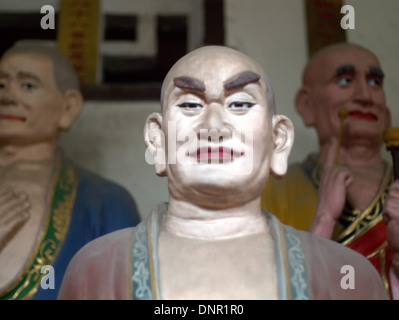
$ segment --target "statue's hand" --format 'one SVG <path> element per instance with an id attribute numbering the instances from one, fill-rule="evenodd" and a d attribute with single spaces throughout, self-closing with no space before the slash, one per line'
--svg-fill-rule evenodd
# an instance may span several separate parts
<path id="1" fill-rule="evenodd" d="M 7 244 L 17 233 L 30 217 L 30 203 L 26 194 L 22 193 L 16 194 L 13 190 L 6 188 L 2 188 L 0 191 L 0 253 Z"/>
<path id="2" fill-rule="evenodd" d="M 309 231 L 315 234 L 326 238 L 331 239 L 334 227 L 344 208 L 346 199 L 346 193 L 347 189 L 353 180 L 353 175 L 349 169 L 342 165 L 335 165 L 334 162 L 336 154 L 337 144 L 336 139 L 332 139 L 329 148 L 325 165 L 321 177 L 318 194 L 318 202 L 316 212 L 311 226 Z"/>
<path id="3" fill-rule="evenodd" d="M 390 247 L 393 259 L 392 266 L 396 276 L 399 280 L 399 181 L 395 181 L 390 187 L 388 195 L 384 204 L 383 211 L 383 219 L 387 226 L 387 241 Z"/>

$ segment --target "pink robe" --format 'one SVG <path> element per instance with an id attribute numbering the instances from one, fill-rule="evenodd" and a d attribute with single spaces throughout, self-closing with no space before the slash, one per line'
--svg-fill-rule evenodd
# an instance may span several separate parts
<path id="1" fill-rule="evenodd" d="M 354 251 L 333 241 L 318 237 L 304 231 L 299 231 L 282 224 L 270 213 L 265 213 L 270 227 L 272 236 L 275 241 L 275 252 L 277 272 L 279 299 L 387 299 L 387 294 L 379 274 L 366 258 Z M 101 237 L 88 244 L 75 255 L 68 268 L 61 287 L 59 299 L 162 299 L 162 293 L 158 284 L 158 267 L 156 242 L 160 226 L 167 207 L 164 205 L 153 211 L 148 220 L 134 228 L 123 229 Z M 349 265 L 353 269 L 354 289 L 344 287 L 348 271 L 344 268 Z"/>

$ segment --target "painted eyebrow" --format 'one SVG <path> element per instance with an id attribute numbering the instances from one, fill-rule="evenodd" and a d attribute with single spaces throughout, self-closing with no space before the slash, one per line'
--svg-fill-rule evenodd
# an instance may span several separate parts
<path id="1" fill-rule="evenodd" d="M 18 77 L 25 78 L 29 78 L 33 79 L 38 82 L 41 83 L 41 81 L 39 77 L 32 73 L 23 71 L 19 71 L 17 74 Z"/>
<path id="2" fill-rule="evenodd" d="M 29 78 L 33 79 L 38 82 L 41 83 L 41 81 L 39 77 L 32 73 L 23 71 L 19 71 L 17 74 L 18 77 L 21 78 Z M 9 73 L 0 70 L 0 77 L 7 78 L 10 76 Z"/>
<path id="3" fill-rule="evenodd" d="M 355 66 L 351 64 L 346 64 L 344 65 L 338 66 L 336 70 L 336 75 L 337 77 L 348 74 L 354 74 L 356 71 Z"/>
<path id="4" fill-rule="evenodd" d="M 369 69 L 370 76 L 374 76 L 382 79 L 386 76 L 385 75 L 381 68 L 376 66 L 371 66 Z"/>
<path id="5" fill-rule="evenodd" d="M 180 77 L 175 77 L 173 80 L 175 86 L 182 89 L 188 89 L 196 91 L 203 92 L 205 91 L 205 84 L 200 80 L 193 77 L 186 76 L 182 76 Z"/>
<path id="6" fill-rule="evenodd" d="M 261 76 L 258 74 L 254 72 L 250 71 L 244 71 L 232 77 L 224 82 L 224 87 L 226 91 L 232 90 L 239 87 L 242 87 L 248 84 L 257 82 L 260 80 Z"/>

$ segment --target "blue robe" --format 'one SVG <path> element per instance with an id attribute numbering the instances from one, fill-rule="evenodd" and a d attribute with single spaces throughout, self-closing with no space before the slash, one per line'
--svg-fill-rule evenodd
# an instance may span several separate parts
<path id="1" fill-rule="evenodd" d="M 40 286 L 33 299 L 57 299 L 58 292 L 61 285 L 63 276 L 70 261 L 76 252 L 88 242 L 98 237 L 114 231 L 120 229 L 136 225 L 140 219 L 134 200 L 126 190 L 120 186 L 104 179 L 80 167 L 79 174 L 79 184 L 73 210 L 69 229 L 63 245 L 53 266 L 55 271 L 55 289 L 51 289 L 43 290 Z"/>

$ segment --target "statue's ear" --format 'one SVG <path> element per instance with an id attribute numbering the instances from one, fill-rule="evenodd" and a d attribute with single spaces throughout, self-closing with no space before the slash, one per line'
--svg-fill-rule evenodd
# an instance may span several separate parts
<path id="1" fill-rule="evenodd" d="M 309 87 L 303 86 L 298 91 L 295 98 L 295 105 L 298 112 L 301 116 L 306 126 L 314 126 L 315 122 L 315 118 L 313 105 L 311 97 L 310 92 L 311 89 Z"/>
<path id="2" fill-rule="evenodd" d="M 68 89 L 64 96 L 65 100 L 64 101 L 62 113 L 59 123 L 59 128 L 62 130 L 69 130 L 80 113 L 82 109 L 83 105 L 83 99 L 82 95 L 80 91 L 75 89 Z"/>
<path id="3" fill-rule="evenodd" d="M 288 158 L 293 145 L 294 139 L 294 128 L 293 124 L 290 119 L 285 116 L 281 115 L 275 115 L 272 120 L 273 130 L 273 134 L 274 148 L 270 166 L 271 174 L 277 178 L 281 177 L 286 173 L 288 164 Z"/>
<path id="4" fill-rule="evenodd" d="M 148 158 L 148 154 L 152 156 L 154 162 L 156 174 L 160 176 L 166 176 L 166 167 L 165 144 L 165 138 L 164 134 L 162 130 L 162 123 L 163 119 L 161 113 L 151 113 L 147 118 L 144 129 L 144 138 L 145 144 L 147 148 L 146 155 L 147 162 L 151 162 L 147 158 Z"/>

